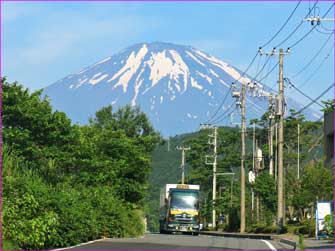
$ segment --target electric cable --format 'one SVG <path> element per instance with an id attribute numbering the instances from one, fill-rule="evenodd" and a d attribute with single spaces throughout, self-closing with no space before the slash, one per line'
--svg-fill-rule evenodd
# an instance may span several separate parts
<path id="1" fill-rule="evenodd" d="M 314 76 L 320 69 L 324 64 L 326 62 L 330 55 L 330 53 L 334 47 L 334 44 L 333 44 L 327 54 L 324 58 L 323 60 L 313 72 L 309 76 L 303 83 L 303 84 L 298 87 L 301 88 L 307 84 Z"/>
<path id="2" fill-rule="evenodd" d="M 303 0 L 300 0 L 295 7 L 287 19 L 278 31 L 274 34 L 270 40 L 260 47 L 264 47 L 271 43 L 283 29 L 287 24 L 292 17 L 295 12 L 302 1 Z"/>
<path id="3" fill-rule="evenodd" d="M 226 94 L 223 100 L 220 104 L 216 111 L 215 112 L 205 123 L 206 124 L 208 124 L 214 117 L 215 119 L 215 117 L 220 110 L 223 106 L 227 98 L 230 93 L 231 88 L 230 87 Z"/>
<path id="4" fill-rule="evenodd" d="M 291 38 L 292 35 L 301 27 L 304 22 L 303 19 L 290 34 L 283 40 L 278 44 L 274 47 L 277 48 L 283 44 L 290 38 Z M 311 11 L 315 8 L 318 2 L 317 0 L 314 4 L 305 17 L 306 18 L 310 15 Z"/>
<path id="5" fill-rule="evenodd" d="M 334 29 L 329 29 L 323 25 L 323 22 L 320 23 L 320 24 L 323 29 L 330 32 L 334 32 Z"/>
<path id="6" fill-rule="evenodd" d="M 305 97 L 309 99 L 311 101 L 313 101 L 313 99 L 306 94 L 294 85 L 289 78 L 284 78 L 284 80 L 288 82 L 293 88 Z M 315 103 L 323 108 L 325 108 L 324 105 L 320 104 L 317 100 Z"/>
<path id="7" fill-rule="evenodd" d="M 294 79 L 295 78 L 308 68 L 311 64 L 321 52 L 327 44 L 330 39 L 333 36 L 331 35 L 330 35 L 323 44 L 320 48 L 313 56 L 309 62 L 300 70 L 295 74 L 291 77 Z"/>
<path id="8" fill-rule="evenodd" d="M 335 83 L 332 83 L 326 90 L 322 92 L 319 96 L 312 100 L 312 102 L 311 102 L 299 110 L 297 113 L 300 113 L 309 107 L 313 104 L 317 102 L 317 100 L 318 100 L 323 96 L 332 88 L 333 88 Z"/>
<path id="9" fill-rule="evenodd" d="M 226 112 L 225 110 L 223 114 L 222 114 L 213 121 L 210 122 L 213 124 L 215 124 L 218 120 L 222 120 L 222 117 L 226 115 L 233 106 L 235 103 L 236 102 L 231 103 L 226 109 Z"/>
<path id="10" fill-rule="evenodd" d="M 262 67 L 258 72 L 252 79 L 250 82 L 251 82 L 255 81 L 258 76 L 262 73 L 270 59 L 271 56 L 267 55 L 267 58 L 264 63 Z"/>
<path id="11" fill-rule="evenodd" d="M 229 113 L 225 116 L 219 120 L 213 123 L 213 124 L 217 124 L 216 125 L 220 122 L 224 120 L 230 116 L 231 116 L 232 113 L 236 111 L 236 106 L 235 109 L 234 109 Z"/>
<path id="12" fill-rule="evenodd" d="M 321 34 L 329 35 L 330 33 L 330 35 L 334 34 L 334 30 L 333 32 L 328 32 L 322 31 L 317 28 L 316 27 L 316 31 Z"/>
<path id="13" fill-rule="evenodd" d="M 259 51 L 257 51 L 257 52 L 249 64 L 246 69 L 246 70 L 239 76 L 240 77 L 231 83 L 234 84 L 240 80 L 241 78 L 245 76 L 245 75 L 248 71 L 256 59 L 259 53 Z"/>

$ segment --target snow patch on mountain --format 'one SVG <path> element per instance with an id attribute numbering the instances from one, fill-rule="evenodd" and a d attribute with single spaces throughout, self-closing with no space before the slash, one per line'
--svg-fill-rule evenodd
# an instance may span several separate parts
<path id="1" fill-rule="evenodd" d="M 107 77 L 108 77 L 108 74 L 105 74 L 96 79 L 94 76 L 92 79 L 89 80 L 89 82 L 90 84 L 95 85 L 102 81 L 103 80 Z"/>
<path id="2" fill-rule="evenodd" d="M 203 64 L 198 58 L 197 60 L 197 57 L 193 55 L 190 51 L 186 51 L 186 54 L 189 56 L 196 62 L 202 66 L 205 66 L 204 62 Z"/>
<path id="3" fill-rule="evenodd" d="M 129 81 L 136 72 L 140 66 L 142 62 L 142 60 L 148 51 L 146 44 L 143 45 L 143 46 L 135 56 L 135 52 L 132 52 L 128 59 L 127 60 L 125 65 L 121 68 L 119 72 L 118 72 L 109 80 L 106 82 L 110 82 L 118 78 L 119 78 L 119 81 L 114 86 L 114 88 L 117 88 L 118 86 L 122 86 L 124 94 L 125 93 L 126 93 Z"/>
<path id="4" fill-rule="evenodd" d="M 195 79 L 191 77 L 191 86 L 197 89 L 202 90 L 203 88 L 203 86 L 199 85 L 196 80 L 193 80 Z"/>

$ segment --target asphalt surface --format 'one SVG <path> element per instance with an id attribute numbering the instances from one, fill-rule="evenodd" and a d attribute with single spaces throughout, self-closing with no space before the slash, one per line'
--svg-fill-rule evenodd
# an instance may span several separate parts
<path id="1" fill-rule="evenodd" d="M 180 234 L 147 234 L 144 237 L 136 238 L 105 239 L 93 242 L 94 243 L 85 244 L 62 250 L 230 250 L 228 249 L 237 250 L 281 250 L 285 249 L 284 247 L 279 245 L 274 241 L 254 239 L 242 238 L 212 236 L 202 235 L 196 236 Z"/>

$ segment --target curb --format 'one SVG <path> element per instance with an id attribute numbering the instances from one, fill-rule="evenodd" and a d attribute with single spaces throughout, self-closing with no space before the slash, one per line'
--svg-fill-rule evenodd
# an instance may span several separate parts
<path id="1" fill-rule="evenodd" d="M 221 236 L 226 237 L 241 238 L 258 239 L 271 240 L 272 238 L 272 236 L 271 235 L 267 235 L 251 234 L 247 234 L 231 233 L 213 232 L 202 231 L 199 233 L 204 235 Z"/>
<path id="2" fill-rule="evenodd" d="M 245 234 L 233 233 L 213 232 L 206 231 L 202 231 L 199 233 L 204 235 L 219 236 L 236 238 L 244 238 L 255 239 L 272 240 L 291 246 L 292 246 L 293 250 L 296 250 L 297 245 L 294 241 L 282 238 L 278 238 L 278 236 L 269 235 L 253 234 Z"/>
<path id="3" fill-rule="evenodd" d="M 293 247 L 293 250 L 296 250 L 297 245 L 296 242 L 286 239 L 281 238 L 279 241 L 280 243 L 284 243 L 285 244 Z"/>

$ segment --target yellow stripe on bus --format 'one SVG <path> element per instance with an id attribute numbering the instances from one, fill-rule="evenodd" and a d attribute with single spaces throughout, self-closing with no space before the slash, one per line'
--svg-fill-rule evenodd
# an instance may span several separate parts
<path id="1" fill-rule="evenodd" d="M 181 214 L 185 213 L 191 215 L 198 215 L 198 211 L 189 211 L 175 210 L 170 210 L 170 214 L 175 215 L 177 214 Z"/>

